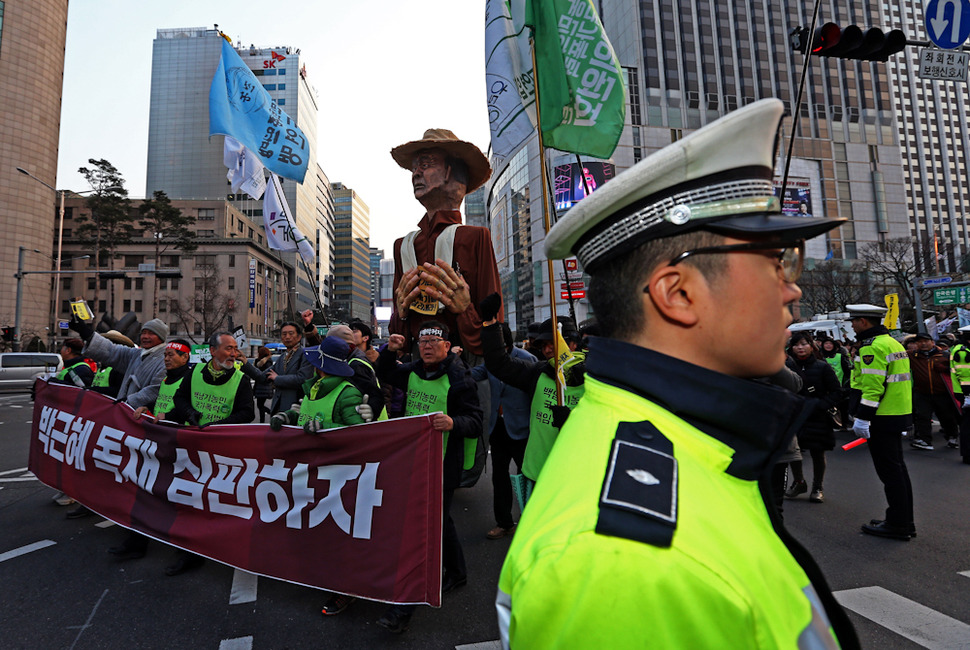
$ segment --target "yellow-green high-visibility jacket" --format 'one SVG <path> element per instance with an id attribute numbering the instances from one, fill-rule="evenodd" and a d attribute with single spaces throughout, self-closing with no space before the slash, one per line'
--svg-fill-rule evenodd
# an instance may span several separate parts
<path id="1" fill-rule="evenodd" d="M 951 378 L 954 393 L 961 393 L 964 395 L 970 395 L 970 350 L 965 343 L 959 343 L 950 349 L 950 356 Z"/>
<path id="2" fill-rule="evenodd" d="M 877 416 L 889 416 L 910 415 L 912 411 L 912 383 L 909 358 L 902 345 L 887 334 L 881 333 L 872 338 L 863 339 L 859 352 L 860 364 L 860 381 L 861 399 L 856 417 L 868 421 Z"/>
<path id="3" fill-rule="evenodd" d="M 587 357 L 586 394 L 564 425 L 519 524 L 501 573 L 496 605 L 503 644 L 514 649 L 577 648 L 788 649 L 852 647 L 856 642 L 849 622 L 845 640 L 836 637 L 819 595 L 833 600 L 822 582 L 818 591 L 773 526 L 758 481 L 728 473 L 738 455 L 753 453 L 698 429 L 653 401 L 619 386 L 630 373 L 649 372 L 678 391 L 717 401 L 715 381 L 689 388 L 692 367 L 664 374 L 629 354 L 630 344 L 609 364 L 618 367 L 609 384 L 595 370 L 596 338 Z M 770 450 L 761 450 L 770 472 Z M 742 409 L 749 414 L 757 410 L 749 403 Z M 742 380 L 719 376 L 738 385 Z"/>
<path id="4" fill-rule="evenodd" d="M 850 389 L 861 390 L 861 359 L 858 353 L 853 359 L 853 364 L 850 376 Z"/>

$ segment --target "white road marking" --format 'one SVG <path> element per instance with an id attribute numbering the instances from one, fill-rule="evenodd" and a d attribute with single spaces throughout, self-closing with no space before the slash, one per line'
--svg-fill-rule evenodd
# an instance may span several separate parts
<path id="1" fill-rule="evenodd" d="M 10 404 L 6 406 L 9 408 L 23 408 L 23 406 L 21 405 L 14 404 Z"/>
<path id="2" fill-rule="evenodd" d="M 241 637 L 233 639 L 227 639 L 220 642 L 219 650 L 251 650 L 253 645 L 253 638 L 251 635 L 246 637 Z"/>
<path id="3" fill-rule="evenodd" d="M 0 554 L 0 563 L 34 551 L 42 549 L 56 544 L 56 542 L 49 540 L 44 540 L 27 545 Z"/>
<path id="4" fill-rule="evenodd" d="M 76 646 L 82 634 L 89 626 L 96 612 L 108 591 L 106 588 L 94 606 L 86 621 L 80 628 L 77 636 L 70 647 L 71 650 Z"/>
<path id="5" fill-rule="evenodd" d="M 461 645 L 454 647 L 458 650 L 501 650 L 502 646 L 500 641 L 496 640 L 497 641 L 492 641 Z"/>
<path id="6" fill-rule="evenodd" d="M 36 481 L 37 479 L 35 476 L 31 475 L 32 476 L 18 477 L 0 478 L 0 483 L 5 482 L 15 482 Z"/>
<path id="7" fill-rule="evenodd" d="M 22 468 L 12 469 L 13 470 L 0 471 L 0 476 L 4 476 L 12 474 L 22 473 L 27 471 L 27 466 Z"/>
<path id="8" fill-rule="evenodd" d="M 867 587 L 836 592 L 835 596 L 841 605 L 906 638 L 926 648 L 943 650 L 961 648 L 970 648 L 970 626 L 918 603 L 898 595 L 881 587 Z"/>
<path id="9" fill-rule="evenodd" d="M 258 576 L 254 574 L 238 569 L 234 570 L 229 605 L 255 602 L 257 598 L 257 592 Z"/>
<path id="10" fill-rule="evenodd" d="M 960 576 L 961 575 L 970 578 L 970 570 L 966 571 L 960 572 L 958 572 Z"/>
<path id="11" fill-rule="evenodd" d="M 97 527 L 102 528 L 106 528 L 117 525 L 116 524 L 116 523 L 110 520 L 104 520 L 94 525 Z"/>

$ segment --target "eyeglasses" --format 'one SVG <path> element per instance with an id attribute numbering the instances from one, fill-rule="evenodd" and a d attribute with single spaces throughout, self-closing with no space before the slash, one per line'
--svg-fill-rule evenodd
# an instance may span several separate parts
<path id="1" fill-rule="evenodd" d="M 418 340 L 418 345 L 421 347 L 432 347 L 437 344 L 445 340 L 444 338 L 437 338 L 422 339 Z"/>
<path id="2" fill-rule="evenodd" d="M 804 239 L 792 242 L 754 242 L 742 244 L 726 245 L 701 248 L 686 251 L 671 260 L 668 265 L 673 267 L 691 256 L 707 254 L 718 254 L 734 252 L 748 252 L 771 251 L 768 256 L 778 260 L 780 273 L 785 282 L 792 283 L 796 282 L 801 275 L 804 263 L 805 244 Z"/>

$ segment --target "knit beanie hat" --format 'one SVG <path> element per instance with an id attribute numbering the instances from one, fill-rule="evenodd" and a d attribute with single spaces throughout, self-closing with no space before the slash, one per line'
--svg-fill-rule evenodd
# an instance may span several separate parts
<path id="1" fill-rule="evenodd" d="M 154 333 L 164 342 L 169 335 L 169 327 L 161 319 L 156 318 L 149 321 L 142 326 L 142 330 L 147 330 Z"/>

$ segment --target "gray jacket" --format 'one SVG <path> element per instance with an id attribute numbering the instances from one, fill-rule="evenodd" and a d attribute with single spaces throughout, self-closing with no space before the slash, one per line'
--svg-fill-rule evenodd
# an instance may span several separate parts
<path id="1" fill-rule="evenodd" d="M 274 392 L 269 411 L 274 414 L 289 409 L 295 402 L 303 397 L 302 385 L 314 375 L 314 368 L 309 362 L 303 352 L 303 346 L 299 346 L 288 363 L 284 363 L 286 358 L 285 350 L 277 359 L 272 368 L 278 375 L 273 382 Z"/>
<path id="2" fill-rule="evenodd" d="M 147 350 L 113 343 L 98 333 L 94 333 L 92 339 L 85 345 L 84 354 L 103 365 L 114 368 L 125 374 L 117 397 L 126 401 L 132 408 L 145 407 L 152 408 L 157 398 L 159 387 L 166 374 L 163 358 L 165 345 L 161 344 Z"/>

